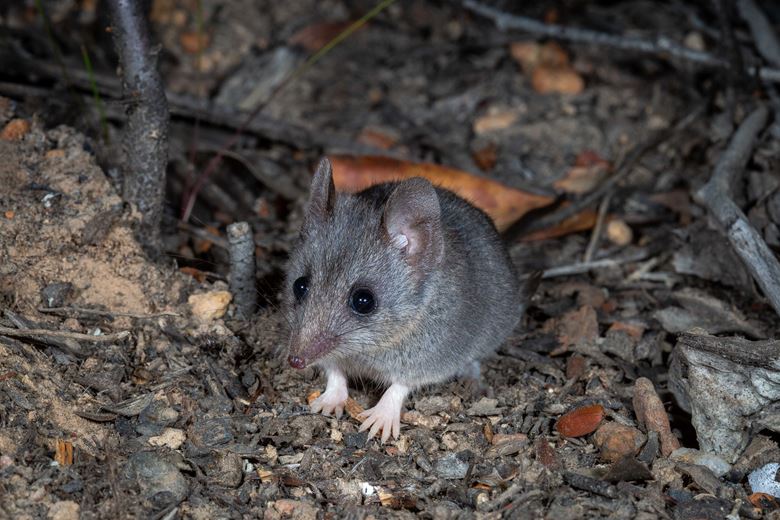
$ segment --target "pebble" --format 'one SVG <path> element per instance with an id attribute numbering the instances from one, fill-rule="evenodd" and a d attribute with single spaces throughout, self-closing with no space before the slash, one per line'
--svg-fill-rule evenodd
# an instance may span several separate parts
<path id="1" fill-rule="evenodd" d="M 731 465 L 717 455 L 706 453 L 696 449 L 686 448 L 679 448 L 670 454 L 670 460 L 677 462 L 683 462 L 691 464 L 695 464 L 707 467 L 715 476 L 720 477 L 724 475 L 731 469 Z"/>
<path id="2" fill-rule="evenodd" d="M 775 480 L 776 475 L 780 467 L 780 463 L 769 463 L 755 470 L 748 475 L 748 481 L 753 493 L 764 493 L 780 499 L 780 483 Z"/>

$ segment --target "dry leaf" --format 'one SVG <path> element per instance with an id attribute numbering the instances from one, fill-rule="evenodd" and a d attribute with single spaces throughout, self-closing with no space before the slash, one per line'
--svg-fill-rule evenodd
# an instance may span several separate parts
<path id="1" fill-rule="evenodd" d="M 555 429 L 562 435 L 568 437 L 579 437 L 590 434 L 596 430 L 604 417 L 604 409 L 602 405 L 596 404 L 578 408 L 563 415 L 556 424 Z"/>
<path id="2" fill-rule="evenodd" d="M 189 31 L 181 33 L 179 40 L 181 46 L 184 51 L 190 54 L 197 54 L 202 52 L 210 45 L 210 37 L 207 33 L 195 31 Z"/>
<path id="3" fill-rule="evenodd" d="M 593 228 L 597 220 L 597 213 L 592 210 L 586 210 L 566 219 L 554 227 L 540 230 L 523 236 L 521 241 L 526 242 L 540 240 L 545 240 L 559 237 Z"/>
<path id="4" fill-rule="evenodd" d="M 360 133 L 357 137 L 357 142 L 383 150 L 390 150 L 398 141 L 398 137 L 380 129 L 369 127 L 367 127 L 362 129 Z"/>
<path id="5" fill-rule="evenodd" d="M 512 125 L 519 117 L 518 113 L 513 111 L 502 111 L 504 112 L 490 113 L 479 117 L 474 121 L 473 128 L 475 134 L 480 135 L 486 133 L 505 129 Z"/>
<path id="6" fill-rule="evenodd" d="M 594 341 L 599 335 L 597 316 L 595 310 L 590 305 L 584 305 L 579 308 L 548 320 L 544 324 L 542 329 L 546 332 L 550 332 L 555 334 L 560 345 L 558 348 L 554 349 L 551 355 L 559 355 L 567 351 L 570 346 Z"/>
<path id="7" fill-rule="evenodd" d="M 539 66 L 534 69 L 531 79 L 532 86 L 534 90 L 542 94 L 552 93 L 569 94 L 579 94 L 584 88 L 584 81 L 580 75 L 572 69 L 560 67 L 543 66 Z"/>
<path id="8" fill-rule="evenodd" d="M 292 45 L 298 45 L 311 52 L 316 52 L 351 25 L 353 22 L 349 21 L 329 22 L 319 22 L 305 27 L 297 31 L 288 39 L 288 43 Z"/>
<path id="9" fill-rule="evenodd" d="M 758 492 L 751 494 L 748 498 L 751 504 L 755 507 L 764 510 L 774 510 L 780 508 L 780 505 L 776 499 L 772 496 L 765 493 Z"/>
<path id="10" fill-rule="evenodd" d="M 560 465 L 556 452 L 545 437 L 539 436 L 534 443 L 534 447 L 536 460 L 549 469 L 557 469 Z"/>
<path id="11" fill-rule="evenodd" d="M 436 185 L 450 190 L 469 201 L 487 213 L 493 220 L 500 232 L 531 210 L 548 205 L 553 201 L 551 197 L 526 192 L 509 187 L 503 184 L 456 169 L 429 163 L 413 163 L 385 157 L 334 155 L 330 156 L 336 188 L 341 191 L 354 193 L 380 183 L 417 177 L 424 177 Z"/>
<path id="12" fill-rule="evenodd" d="M 585 358 L 578 354 L 576 354 L 569 357 L 566 362 L 565 373 L 567 379 L 579 379 L 584 374 L 587 367 L 587 362 Z"/>
<path id="13" fill-rule="evenodd" d="M 497 161 L 497 146 L 493 143 L 489 143 L 473 153 L 473 158 L 478 167 L 483 171 L 488 171 L 493 169 Z"/>
<path id="14" fill-rule="evenodd" d="M 607 175 L 611 169 L 611 164 L 600 156 L 595 151 L 587 150 L 580 153 L 577 157 L 574 165 L 566 174 L 563 178 L 556 181 L 553 185 L 556 189 L 567 193 L 582 194 L 592 191 Z"/>
<path id="15" fill-rule="evenodd" d="M 622 331 L 635 340 L 640 340 L 645 330 L 644 326 L 637 324 L 617 321 L 617 322 L 612 323 L 607 332 L 618 331 Z"/>

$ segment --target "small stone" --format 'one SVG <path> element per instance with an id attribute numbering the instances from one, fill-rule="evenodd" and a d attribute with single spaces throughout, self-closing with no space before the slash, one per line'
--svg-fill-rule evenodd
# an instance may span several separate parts
<path id="1" fill-rule="evenodd" d="M 441 426 L 445 422 L 444 418 L 438 415 L 427 415 L 417 411 L 410 411 L 402 414 L 401 419 L 406 424 L 423 427 L 431 430 Z"/>
<path id="2" fill-rule="evenodd" d="M 269 504 L 284 518 L 293 518 L 297 520 L 316 520 L 317 516 L 317 508 L 305 502 L 301 501 L 286 499 L 281 499 Z"/>
<path id="3" fill-rule="evenodd" d="M 472 416 L 481 416 L 500 415 L 502 408 L 498 407 L 498 399 L 483 397 L 469 408 L 466 413 Z"/>
<path id="4" fill-rule="evenodd" d="M 80 516 L 80 508 L 79 504 L 73 501 L 59 501 L 50 505 L 49 508 L 47 517 L 51 520 L 79 520 Z"/>
<path id="5" fill-rule="evenodd" d="M 602 425 L 595 433 L 593 438 L 594 444 L 601 450 L 601 457 L 604 461 L 614 463 L 626 457 L 635 455 L 639 450 L 645 441 L 645 437 L 643 433 L 635 428 L 615 422 L 609 422 Z"/>
<path id="6" fill-rule="evenodd" d="M 609 241 L 619 246 L 628 246 L 633 240 L 633 233 L 631 229 L 624 221 L 617 219 L 608 222 L 606 229 L 606 235 Z"/>
<path id="7" fill-rule="evenodd" d="M 223 317 L 232 298 L 232 294 L 227 291 L 211 291 L 213 292 L 195 294 L 191 295 L 188 300 L 193 316 L 201 322 L 209 322 Z"/>
<path id="8" fill-rule="evenodd" d="M 49 284 L 41 290 L 41 300 L 43 305 L 48 308 L 62 307 L 70 294 L 73 287 L 71 283 L 65 282 L 57 282 Z"/>
<path id="9" fill-rule="evenodd" d="M 764 493 L 772 496 L 776 498 L 780 498 L 780 483 L 776 479 L 777 472 L 780 468 L 780 463 L 773 462 L 765 465 L 755 470 L 748 475 L 748 481 L 753 493 Z"/>
<path id="10" fill-rule="evenodd" d="M 643 481 L 650 480 L 654 477 L 646 465 L 638 461 L 631 456 L 627 456 L 613 463 L 603 479 L 611 482 Z"/>
<path id="11" fill-rule="evenodd" d="M 647 440 L 644 445 L 638 456 L 638 460 L 647 464 L 651 464 L 659 454 L 659 450 L 660 444 L 657 432 L 650 430 L 647 435 Z"/>
<path id="12" fill-rule="evenodd" d="M 186 439 L 186 435 L 185 432 L 179 429 L 171 428 L 165 428 L 160 435 L 149 438 L 147 442 L 153 446 L 165 446 L 171 449 L 176 450 L 181 447 Z"/>
<path id="13" fill-rule="evenodd" d="M 688 448 L 678 448 L 668 456 L 672 461 L 698 465 L 707 467 L 715 476 L 720 477 L 724 475 L 731 469 L 731 465 L 720 457 L 714 454 L 702 452 L 700 450 Z"/>
<path id="14" fill-rule="evenodd" d="M 22 119 L 14 119 L 9 122 L 6 125 L 0 133 L 0 139 L 7 141 L 17 141 L 23 138 L 30 130 L 31 126 L 29 121 Z"/>
<path id="15" fill-rule="evenodd" d="M 469 463 L 463 460 L 458 454 L 450 453 L 437 460 L 435 464 L 435 471 L 440 478 L 452 480 L 464 478 L 469 468 Z"/>
<path id="16" fill-rule="evenodd" d="M 444 397 L 439 395 L 435 396 L 418 397 L 415 401 L 415 409 L 421 413 L 427 415 L 432 415 L 449 410 L 450 405 L 450 401 Z"/>
<path id="17" fill-rule="evenodd" d="M 156 506 L 160 507 L 181 502 L 190 493 L 187 481 L 176 466 L 165 457 L 160 454 L 149 451 L 142 451 L 134 454 L 129 458 L 124 470 L 124 477 L 130 480 L 135 480 L 138 484 L 144 497 L 152 501 Z"/>

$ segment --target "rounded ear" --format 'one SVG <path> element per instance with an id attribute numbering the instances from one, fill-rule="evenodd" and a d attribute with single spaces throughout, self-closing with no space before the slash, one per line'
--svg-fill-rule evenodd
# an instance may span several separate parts
<path id="1" fill-rule="evenodd" d="M 383 223 L 391 246 L 400 250 L 410 265 L 426 270 L 436 267 L 442 260 L 444 252 L 443 232 L 441 222 L 441 210 L 438 196 L 434 187 L 428 180 L 421 178 L 415 178 L 399 183 L 388 199 L 383 213 Z"/>
<path id="2" fill-rule="evenodd" d="M 335 188 L 332 176 L 332 169 L 330 161 L 327 157 L 323 157 L 313 177 L 310 189 L 310 196 L 304 219 L 303 229 L 305 230 L 311 225 L 319 221 L 326 219 L 328 215 L 332 210 L 335 198 Z"/>

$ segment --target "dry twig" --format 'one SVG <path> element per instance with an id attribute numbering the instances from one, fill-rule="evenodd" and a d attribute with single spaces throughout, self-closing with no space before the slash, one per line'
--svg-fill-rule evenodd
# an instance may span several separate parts
<path id="1" fill-rule="evenodd" d="M 233 294 L 238 316 L 245 319 L 254 313 L 257 303 L 257 293 L 255 285 L 255 247 L 252 233 L 249 224 L 245 222 L 239 222 L 228 225 L 227 232 L 229 247 L 230 263 L 229 290 Z"/>
<path id="2" fill-rule="evenodd" d="M 731 66 L 727 61 L 706 52 L 694 50 L 678 44 L 664 37 L 659 37 L 655 41 L 647 39 L 614 35 L 591 30 L 544 23 L 525 17 L 513 15 L 473 0 L 463 0 L 462 4 L 468 9 L 491 20 L 501 29 L 515 29 L 538 35 L 569 41 L 610 47 L 657 56 L 668 56 L 704 66 L 727 69 Z M 780 70 L 766 67 L 752 68 L 746 70 L 751 75 L 757 75 L 764 81 L 780 82 Z"/>
<path id="3" fill-rule="evenodd" d="M 738 128 L 716 166 L 709 182 L 694 194 L 694 198 L 700 203 L 706 206 L 725 233 L 730 243 L 768 299 L 776 312 L 780 315 L 780 264 L 760 235 L 752 226 L 744 213 L 732 199 L 732 184 L 737 175 L 741 174 L 752 154 L 758 135 L 766 125 L 768 117 L 768 109 L 762 105 L 751 113 Z"/>
<path id="4" fill-rule="evenodd" d="M 780 67 L 780 42 L 771 25 L 764 14 L 753 0 L 738 0 L 737 5 L 740 15 L 749 26 L 758 51 L 773 66 Z"/>
<path id="5" fill-rule="evenodd" d="M 158 50 L 152 50 L 148 26 L 144 17 L 143 3 L 130 0 L 109 0 L 108 5 L 112 22 L 112 32 L 122 71 L 122 82 L 124 95 L 133 101 L 128 107 L 128 119 L 123 142 L 125 155 L 123 165 L 123 198 L 136 205 L 141 213 L 139 239 L 149 253 L 156 257 L 161 251 L 160 227 L 164 202 L 165 176 L 168 159 L 168 133 L 169 113 L 163 83 L 156 66 Z"/>
<path id="6" fill-rule="evenodd" d="M 79 333 L 68 331 L 58 331 L 43 329 L 17 329 L 0 326 L 0 335 L 34 340 L 46 343 L 49 338 L 60 339 L 68 339 L 96 343 L 113 343 L 118 342 L 130 337 L 131 333 L 128 331 L 121 331 L 116 333 L 101 335 L 95 335 Z"/>

